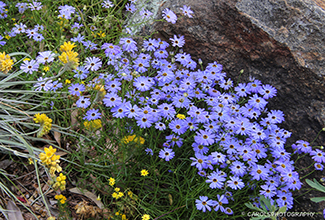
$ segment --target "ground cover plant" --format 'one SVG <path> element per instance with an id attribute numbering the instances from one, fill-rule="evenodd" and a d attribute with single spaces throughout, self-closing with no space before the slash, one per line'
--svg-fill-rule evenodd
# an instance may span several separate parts
<path id="1" fill-rule="evenodd" d="M 282 111 L 268 109 L 267 104 L 278 93 L 272 85 L 266 85 L 255 79 L 237 83 L 228 78 L 221 65 L 216 62 L 203 66 L 201 61 L 195 61 L 183 49 L 186 40 L 183 36 L 175 35 L 166 41 L 142 35 L 142 41 L 132 33 L 132 27 L 139 24 L 124 25 L 128 15 L 138 13 L 144 23 L 151 19 L 152 13 L 137 1 L 43 1 L 0 1 L 1 21 L 0 49 L 1 93 L 1 151 L 6 157 L 25 165 L 26 170 L 35 172 L 38 198 L 26 198 L 27 189 L 19 190 L 17 179 L 11 179 L 6 170 L 2 170 L 2 194 L 11 198 L 10 202 L 1 204 L 2 215 L 9 220 L 11 213 L 3 208 L 14 210 L 13 201 L 20 204 L 36 218 L 53 219 L 69 219 L 73 216 L 82 219 L 234 219 L 247 217 L 244 213 L 251 209 L 285 211 L 291 209 L 295 203 L 291 192 L 302 188 L 302 179 L 294 166 L 294 160 L 305 155 L 312 156 L 316 170 L 323 170 L 324 153 L 320 147 L 312 147 L 307 141 L 299 140 L 292 146 L 286 146 L 286 139 L 292 134 L 279 126 L 285 120 Z M 174 24 L 180 15 L 192 20 L 195 14 L 189 6 L 184 6 L 176 13 L 167 8 L 162 11 L 162 21 Z M 39 216 L 32 203 L 45 204 L 45 211 Z M 75 193 L 83 194 L 83 200 L 72 201 Z M 49 203 L 47 198 L 52 196 L 57 202 Z M 15 185 L 14 194 L 8 185 Z"/>

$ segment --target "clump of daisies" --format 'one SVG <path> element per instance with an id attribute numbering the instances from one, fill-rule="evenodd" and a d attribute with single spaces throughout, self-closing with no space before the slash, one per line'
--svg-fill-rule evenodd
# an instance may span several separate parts
<path id="1" fill-rule="evenodd" d="M 279 110 L 268 110 L 267 105 L 269 100 L 276 95 L 277 91 L 273 86 L 262 84 L 259 80 L 253 79 L 248 82 L 235 85 L 231 79 L 227 78 L 222 66 L 216 62 L 210 63 L 204 68 L 198 69 L 197 63 L 182 48 L 186 42 L 184 36 L 173 35 L 169 42 L 159 39 L 149 38 L 140 45 L 129 36 L 120 39 L 119 44 L 103 43 L 101 48 L 107 58 L 92 56 L 86 58 L 79 70 L 84 73 L 83 80 L 90 83 L 84 85 L 78 82 L 80 75 L 73 78 L 69 91 L 72 96 L 77 97 L 76 105 L 84 111 L 83 119 L 90 122 L 101 119 L 104 113 L 123 121 L 131 127 L 130 131 L 138 130 L 147 135 L 155 129 L 160 141 L 144 150 L 149 157 L 157 157 L 168 163 L 177 159 L 181 148 L 186 152 L 190 146 L 192 154 L 188 159 L 202 181 L 206 183 L 206 194 L 199 196 L 195 201 L 196 208 L 203 212 L 212 211 L 225 215 L 232 215 L 239 210 L 234 209 L 239 198 L 245 197 L 259 207 L 259 195 L 263 195 L 279 207 L 285 206 L 289 209 L 293 207 L 292 191 L 301 189 L 302 184 L 289 153 L 285 147 L 286 140 L 292 133 L 279 127 L 280 123 L 284 121 L 284 113 Z M 293 147 L 297 153 L 311 153 L 318 162 L 322 162 L 317 151 L 313 152 L 308 144 L 299 140 Z M 102 85 L 106 93 L 101 98 L 89 97 L 89 88 Z M 176 14 L 168 9 L 164 9 L 163 16 L 169 22 L 174 23 L 178 20 Z M 192 12 L 188 6 L 182 8 L 182 14 L 192 17 Z M 127 144 L 135 139 L 135 134 L 131 134 L 122 140 Z M 87 80 L 89 71 L 95 73 L 98 77 Z M 114 199 L 122 197 L 118 192 L 114 192 Z M 98 107 L 97 102 L 102 103 L 102 108 Z M 130 4 L 130 11 L 134 10 Z"/>
<path id="2" fill-rule="evenodd" d="M 263 195 L 279 207 L 286 206 L 289 210 L 293 205 L 292 191 L 301 189 L 302 184 L 296 171 L 290 154 L 285 147 L 286 140 L 292 133 L 279 127 L 280 123 L 284 121 L 284 113 L 279 110 L 268 110 L 267 105 L 269 100 L 277 94 L 276 89 L 270 85 L 263 85 L 259 80 L 253 79 L 248 82 L 235 85 L 231 79 L 227 79 L 221 65 L 216 62 L 211 63 L 202 69 L 197 69 L 197 64 L 188 53 L 182 51 L 185 41 L 184 37 L 175 35 L 171 38 L 169 43 L 160 39 L 149 38 L 140 45 L 130 37 L 121 38 L 118 45 L 104 43 L 101 47 L 108 59 L 105 72 L 101 71 L 103 64 L 100 58 L 90 57 L 86 59 L 85 69 L 99 73 L 97 80 L 102 82 L 106 93 L 102 100 L 103 108 L 93 108 L 94 103 L 90 104 L 85 113 L 84 119 L 89 121 L 101 119 L 104 110 L 114 118 L 123 119 L 132 125 L 133 130 L 140 129 L 144 133 L 149 133 L 154 127 L 164 141 L 144 150 L 150 156 L 160 158 L 168 163 L 176 158 L 178 149 L 191 146 L 192 154 L 189 165 L 193 166 L 207 187 L 207 194 L 198 197 L 195 202 L 197 209 L 204 212 L 209 211 L 233 215 L 239 195 L 243 198 L 243 191 L 248 200 L 254 201 L 255 206 L 259 206 L 259 195 Z M 163 10 L 165 20 L 173 23 L 177 20 L 175 15 L 169 10 Z M 294 148 L 303 149 L 304 143 L 299 142 Z M 80 90 L 80 100 L 86 94 Z M 174 54 L 170 51 L 179 51 Z M 188 10 L 186 14 L 192 14 Z M 122 86 L 127 86 L 127 90 Z"/>
<path id="3" fill-rule="evenodd" d="M 259 199 L 261 195 L 270 200 L 271 204 L 281 207 L 285 206 L 290 210 L 293 206 L 292 191 L 301 189 L 302 184 L 285 143 L 292 133 L 278 126 L 284 121 L 284 113 L 279 110 L 270 110 L 266 107 L 270 99 L 276 96 L 277 91 L 273 86 L 264 84 L 256 78 L 237 84 L 227 77 L 221 64 L 214 62 L 200 68 L 190 55 L 182 50 L 185 43 L 185 36 L 175 35 L 167 41 L 157 38 L 147 38 L 141 45 L 129 35 L 122 36 L 116 44 L 105 42 L 98 44 L 88 41 L 77 31 L 83 24 L 77 23 L 70 28 L 77 30 L 75 36 L 59 48 L 62 53 L 59 57 L 62 63 L 69 64 L 74 76 L 67 76 L 68 87 L 66 91 L 75 102 L 76 106 L 81 112 L 84 125 L 93 131 L 99 128 L 104 117 L 116 120 L 125 126 L 129 134 L 122 134 L 121 142 L 125 144 L 138 143 L 139 148 L 143 147 L 143 153 L 148 161 L 152 160 L 157 165 L 186 162 L 197 175 L 196 181 L 202 182 L 204 194 L 196 196 L 192 203 L 199 212 L 215 212 L 218 216 L 240 215 L 242 208 L 238 204 L 244 201 L 252 201 L 257 208 L 261 206 Z M 40 67 L 49 67 L 56 56 L 52 51 L 40 52 L 35 60 L 25 60 L 20 67 L 24 72 L 31 74 L 37 72 Z M 322 170 L 325 161 L 324 152 L 319 149 L 313 150 L 307 141 L 299 140 L 292 146 L 294 154 L 307 153 L 315 160 L 315 169 Z M 41 78 L 39 87 L 46 91 L 60 91 L 63 85 Z M 73 15 L 78 16 L 73 7 L 65 5 L 59 8 L 59 17 L 70 21 Z M 177 22 L 178 16 L 168 8 L 162 11 L 163 19 L 173 24 Z M 22 33 L 33 36 L 32 30 L 26 31 L 26 25 L 20 23 L 11 31 L 17 34 Z M 117 201 L 127 197 L 117 186 L 112 193 L 112 198 Z M 79 60 L 78 53 L 72 50 L 84 47 L 91 56 Z M 193 12 L 187 5 L 179 9 L 184 16 L 193 17 Z M 136 12 L 136 6 L 133 1 L 124 6 L 131 14 Z M 101 3 L 105 10 L 109 10 L 115 5 L 110 1 L 105 1 Z M 145 18 L 151 15 L 151 11 L 143 10 L 139 13 Z M 65 177 L 60 175 L 57 180 L 59 186 L 64 183 Z M 147 169 L 137 174 L 150 178 Z M 108 185 L 114 186 L 116 179 L 110 178 Z M 177 173 L 169 170 L 165 179 Z M 92 25 L 91 30 L 95 31 L 96 27 Z M 35 5 L 34 10 L 42 6 Z"/>

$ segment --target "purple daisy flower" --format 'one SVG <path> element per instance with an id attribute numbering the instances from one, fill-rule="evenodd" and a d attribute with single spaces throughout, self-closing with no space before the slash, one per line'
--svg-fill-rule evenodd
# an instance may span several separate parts
<path id="1" fill-rule="evenodd" d="M 165 124 L 161 122 L 157 122 L 155 125 L 155 128 L 161 131 L 165 130 L 166 129 L 166 125 Z"/>
<path id="2" fill-rule="evenodd" d="M 206 183 L 210 183 L 209 187 L 212 189 L 219 188 L 217 189 L 221 189 L 224 185 L 225 177 L 220 175 L 218 172 L 215 171 L 213 172 L 209 175 L 207 181 L 206 179 Z"/>
<path id="3" fill-rule="evenodd" d="M 129 3 L 125 5 L 126 10 L 132 13 L 133 13 L 137 10 L 136 9 L 135 5 L 131 3 L 132 4 Z"/>
<path id="4" fill-rule="evenodd" d="M 226 204 L 228 204 L 229 203 L 227 197 L 225 195 L 221 195 L 220 197 L 219 193 L 217 196 L 218 200 L 219 201 L 217 201 L 215 206 L 213 206 L 214 210 L 217 211 L 220 209 L 220 211 L 224 212 L 225 210 L 225 208 L 221 205 Z"/>
<path id="5" fill-rule="evenodd" d="M 39 65 L 36 60 L 29 60 L 31 61 L 26 60 L 22 62 L 24 63 L 20 66 L 20 69 L 24 71 L 26 73 L 32 74 L 33 72 L 38 70 L 39 66 Z"/>
<path id="6" fill-rule="evenodd" d="M 79 84 L 78 83 L 74 84 L 70 84 L 72 85 L 68 88 L 71 95 L 81 96 L 79 95 L 81 95 L 81 91 L 82 93 L 85 89 L 85 86 L 83 84 Z"/>
<path id="7" fill-rule="evenodd" d="M 209 200 L 207 196 L 200 196 L 199 199 L 196 199 L 196 206 L 198 210 L 203 210 L 201 211 L 206 212 L 206 210 L 211 211 L 211 207 L 209 206 L 214 206 L 216 204 L 215 201 L 211 200 Z"/>
<path id="8" fill-rule="evenodd" d="M 264 180 L 268 177 L 269 173 L 269 170 L 263 166 L 261 165 L 256 165 L 254 166 L 253 166 L 251 171 L 250 173 L 253 178 L 251 179 L 255 179 L 259 181 L 260 180 Z"/>
<path id="9" fill-rule="evenodd" d="M 57 80 L 53 82 L 52 85 L 51 89 L 52 91 L 56 91 L 58 89 L 63 87 L 62 83 L 61 83 Z"/>
<path id="10" fill-rule="evenodd" d="M 194 17 L 192 16 L 193 12 L 190 8 L 190 6 L 188 6 L 184 5 L 183 8 L 179 8 L 183 11 L 182 12 L 184 15 L 189 17 L 190 18 Z"/>
<path id="11" fill-rule="evenodd" d="M 90 121 L 93 120 L 99 119 L 101 118 L 101 114 L 98 109 L 91 109 L 87 111 L 86 114 L 86 116 L 82 119 Z"/>
<path id="12" fill-rule="evenodd" d="M 158 41 L 155 39 L 153 39 L 149 38 L 149 39 L 144 41 L 143 43 L 143 47 L 148 51 L 155 51 L 159 46 Z"/>
<path id="13" fill-rule="evenodd" d="M 137 44 L 133 39 L 129 38 L 121 38 L 119 43 L 122 45 L 123 50 L 127 51 L 128 52 L 133 52 L 137 51 L 137 47 L 136 44 Z"/>
<path id="14" fill-rule="evenodd" d="M 172 46 L 175 47 L 176 47 L 176 46 L 180 48 L 184 46 L 185 45 L 185 41 L 184 36 L 177 37 L 175 34 L 173 38 L 170 38 L 170 39 L 172 42 Z"/>
<path id="15" fill-rule="evenodd" d="M 163 18 L 168 22 L 172 22 L 170 23 L 175 24 L 177 20 L 177 15 L 172 11 L 169 9 L 167 8 L 162 11 L 163 15 Z"/>
<path id="16" fill-rule="evenodd" d="M 206 161 L 207 163 L 206 159 L 207 161 L 207 156 L 203 156 L 205 155 L 199 153 L 195 153 L 195 157 L 190 157 L 190 158 L 193 162 L 192 161 L 191 166 L 196 166 L 196 167 L 200 172 L 202 169 L 206 169 L 208 167 Z"/>
<path id="17" fill-rule="evenodd" d="M 262 87 L 259 92 L 262 95 L 264 99 L 268 99 L 273 97 L 276 96 L 277 91 L 273 86 L 266 84 L 268 85 L 262 85 Z"/>
<path id="18" fill-rule="evenodd" d="M 114 6 L 114 5 L 111 1 L 107 0 L 103 1 L 105 2 L 102 2 L 102 7 L 106 8 L 110 8 Z"/>
<path id="19" fill-rule="evenodd" d="M 152 157 L 153 155 L 153 150 L 149 148 L 146 148 L 145 151 L 146 153 L 151 155 Z"/>
<path id="20" fill-rule="evenodd" d="M 171 160 L 175 155 L 176 154 L 172 151 L 173 150 L 168 148 L 164 147 L 166 148 L 160 150 L 159 155 L 159 157 L 166 160 L 167 161 Z"/>
<path id="21" fill-rule="evenodd" d="M 23 12 L 24 14 L 24 12 L 27 8 L 28 3 L 18 3 L 15 5 L 18 9 L 20 14 L 21 13 L 22 14 Z"/>
<path id="22" fill-rule="evenodd" d="M 104 105 L 107 107 L 114 107 L 120 105 L 122 102 L 121 96 L 120 98 L 116 93 L 107 93 L 105 96 L 105 98 L 103 100 Z"/>
<path id="23" fill-rule="evenodd" d="M 90 69 L 92 71 L 96 71 L 102 66 L 102 62 L 99 58 L 95 57 L 87 57 L 85 61 L 85 68 L 89 70 Z"/>
<path id="24" fill-rule="evenodd" d="M 140 15 L 141 15 L 143 19 L 148 18 L 152 17 L 150 16 L 154 14 L 153 13 L 146 9 L 142 9 L 144 10 L 140 11 Z"/>
<path id="25" fill-rule="evenodd" d="M 38 80 L 39 82 L 34 85 L 33 87 L 35 87 L 35 91 L 49 91 L 52 87 L 52 80 L 49 80 L 46 78 L 39 77 Z"/>
<path id="26" fill-rule="evenodd" d="M 245 185 L 242 181 L 238 176 L 232 176 L 231 175 L 230 180 L 227 181 L 228 186 L 233 189 L 235 190 L 240 189 L 242 189 Z"/>
<path id="27" fill-rule="evenodd" d="M 262 185 L 261 187 L 260 194 L 265 196 L 265 197 L 270 199 L 275 195 L 277 194 L 276 191 L 277 190 L 275 186 L 271 185 Z"/>
<path id="28" fill-rule="evenodd" d="M 139 91 L 143 92 L 149 90 L 153 84 L 152 80 L 149 78 L 145 76 L 140 76 L 135 79 L 133 84 Z"/>
<path id="29" fill-rule="evenodd" d="M 44 38 L 42 34 L 36 33 L 33 37 L 34 40 L 38 42 L 41 42 Z"/>
<path id="30" fill-rule="evenodd" d="M 195 142 L 199 144 L 201 144 L 205 146 L 212 145 L 215 141 L 215 135 L 213 133 L 203 130 L 198 130 L 200 131 L 196 132 L 196 136 L 194 138 Z"/>
<path id="31" fill-rule="evenodd" d="M 91 103 L 89 98 L 84 98 L 86 97 L 81 96 L 76 103 L 77 107 L 82 108 L 87 108 Z"/>
<path id="32" fill-rule="evenodd" d="M 321 163 L 325 163 L 325 157 L 324 152 L 318 149 L 316 149 L 312 151 L 311 150 L 310 155 L 311 155 L 313 160 L 316 162 Z"/>
<path id="33" fill-rule="evenodd" d="M 39 54 L 36 58 L 37 62 L 40 63 L 45 64 L 46 62 L 49 63 L 53 61 L 54 60 L 55 54 L 51 51 L 45 51 L 43 52 L 39 52 Z"/>

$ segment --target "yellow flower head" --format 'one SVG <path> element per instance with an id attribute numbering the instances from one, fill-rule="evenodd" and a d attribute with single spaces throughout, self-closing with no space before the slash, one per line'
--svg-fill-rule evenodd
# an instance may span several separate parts
<path id="1" fill-rule="evenodd" d="M 29 164 L 34 164 L 34 160 L 32 158 L 28 158 Z"/>
<path id="2" fill-rule="evenodd" d="M 132 136 L 128 135 L 130 136 L 126 136 L 123 138 L 123 142 L 126 144 L 133 141 L 136 135 L 130 135 Z"/>
<path id="3" fill-rule="evenodd" d="M 65 82 L 65 84 L 70 84 L 72 82 L 68 79 L 66 79 Z"/>
<path id="4" fill-rule="evenodd" d="M 75 69 L 79 64 L 79 58 L 77 57 L 78 55 L 78 53 L 73 51 L 65 51 L 67 52 L 63 52 L 59 57 L 59 58 L 64 64 L 68 64 L 72 69 Z"/>
<path id="5" fill-rule="evenodd" d="M 107 35 L 103 32 L 101 31 L 96 34 L 101 38 L 107 37 L 105 36 Z"/>
<path id="6" fill-rule="evenodd" d="M 50 168 L 50 174 L 53 175 L 56 173 L 54 172 L 58 172 L 58 173 L 62 171 L 62 167 L 60 166 L 58 165 L 60 164 L 55 164 L 53 167 L 53 164 Z"/>
<path id="7" fill-rule="evenodd" d="M 150 215 L 146 214 L 145 213 L 142 217 L 142 220 L 149 220 L 150 219 Z"/>
<path id="8" fill-rule="evenodd" d="M 113 194 L 112 192 L 112 197 L 117 199 L 118 197 L 118 195 L 115 191 Z"/>
<path id="9" fill-rule="evenodd" d="M 103 97 L 106 95 L 106 91 L 104 87 L 104 85 L 96 84 L 94 88 L 94 90 L 98 90 L 100 92 L 100 96 Z"/>
<path id="10" fill-rule="evenodd" d="M 128 135 L 130 136 L 126 136 L 122 139 L 123 143 L 127 144 L 128 143 L 132 142 L 133 141 L 137 143 L 144 144 L 145 140 L 145 139 L 141 137 L 137 138 L 139 137 L 136 137 L 136 135 Z"/>
<path id="11" fill-rule="evenodd" d="M 87 119 L 84 123 L 84 125 L 86 129 L 91 131 L 95 131 L 101 128 L 102 127 L 102 123 L 100 119 L 95 119 L 97 120 L 87 121 Z"/>
<path id="12" fill-rule="evenodd" d="M 55 200 L 56 198 L 59 202 L 60 201 L 61 204 L 64 204 L 66 201 L 66 197 L 61 194 L 59 195 L 55 195 Z"/>
<path id="13" fill-rule="evenodd" d="M 57 182 L 62 182 L 66 180 L 66 176 L 61 173 L 60 174 L 57 178 L 56 177 Z"/>
<path id="14" fill-rule="evenodd" d="M 134 140 L 134 142 L 139 143 L 142 145 L 144 144 L 145 140 L 144 138 L 140 137 L 138 138 L 137 136 Z"/>
<path id="15" fill-rule="evenodd" d="M 123 192 L 119 192 L 118 195 L 119 198 L 124 196 L 124 193 Z"/>
<path id="16" fill-rule="evenodd" d="M 60 174 L 57 178 L 56 176 L 56 181 L 53 185 L 53 189 L 56 190 L 60 189 L 61 190 L 65 190 L 66 181 L 64 180 L 66 180 L 66 176 L 61 173 Z"/>
<path id="17" fill-rule="evenodd" d="M 128 191 L 128 194 L 131 198 L 133 196 L 133 192 L 132 191 Z"/>
<path id="18" fill-rule="evenodd" d="M 60 50 L 61 52 L 65 52 L 72 51 L 73 48 L 77 46 L 73 43 L 72 44 L 69 40 L 69 42 L 64 42 L 64 44 L 60 46 Z"/>
<path id="19" fill-rule="evenodd" d="M 114 186 L 115 182 L 115 179 L 111 177 L 110 179 L 109 177 L 109 184 L 110 186 Z"/>
<path id="20" fill-rule="evenodd" d="M 146 170 L 145 169 L 141 170 L 141 176 L 146 176 L 150 173 Z"/>
<path id="21" fill-rule="evenodd" d="M 181 114 L 177 114 L 176 117 L 180 119 L 185 119 L 187 117 L 185 115 Z"/>
<path id="22" fill-rule="evenodd" d="M 46 66 L 42 69 L 46 72 L 47 72 L 51 69 L 47 66 Z"/>
<path id="23" fill-rule="evenodd" d="M 11 60 L 10 56 L 5 54 L 5 52 L 1 53 L 0 54 L 0 71 L 1 71 L 6 74 L 7 73 L 11 70 L 14 63 L 12 59 Z"/>
<path id="24" fill-rule="evenodd" d="M 47 114 L 41 114 L 37 113 L 34 117 L 35 124 L 36 123 L 40 123 L 40 129 L 37 135 L 39 137 L 41 137 L 46 134 L 51 130 L 52 123 L 52 119 L 51 119 L 45 115 Z"/>
<path id="25" fill-rule="evenodd" d="M 52 149 L 54 148 L 51 146 L 48 148 L 44 148 L 44 153 L 40 153 L 39 157 L 41 160 L 42 164 L 49 168 L 50 172 L 51 175 L 54 176 L 55 172 L 61 172 L 62 170 L 62 168 L 58 165 L 60 157 L 59 155 L 55 155 L 56 149 Z"/>

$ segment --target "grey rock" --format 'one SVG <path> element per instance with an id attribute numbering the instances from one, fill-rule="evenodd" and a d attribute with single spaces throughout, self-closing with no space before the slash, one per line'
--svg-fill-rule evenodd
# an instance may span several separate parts
<path id="1" fill-rule="evenodd" d="M 280 0 L 276 1 L 264 0 L 243 0 L 236 3 L 236 8 L 247 17 L 249 17 L 253 24 L 260 28 L 270 35 L 275 40 L 286 45 L 290 50 L 296 61 L 303 67 L 310 69 L 318 75 L 323 77 L 325 73 L 325 11 L 312 0 Z"/>

